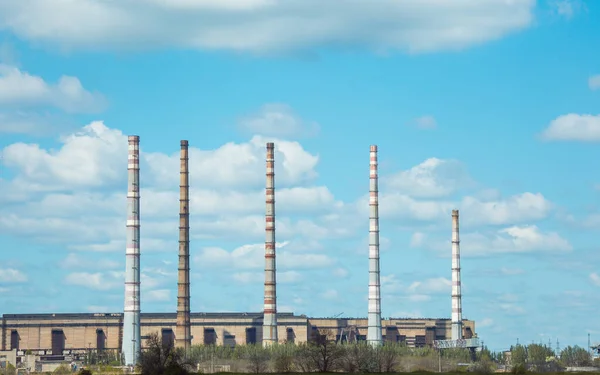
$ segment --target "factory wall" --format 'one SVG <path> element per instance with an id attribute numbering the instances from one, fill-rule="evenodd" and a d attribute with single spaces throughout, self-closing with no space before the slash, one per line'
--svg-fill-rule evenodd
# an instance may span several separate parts
<path id="1" fill-rule="evenodd" d="M 62 350 L 80 352 L 90 349 L 103 349 L 121 350 L 121 342 L 123 331 L 123 314 L 102 314 L 12 314 L 3 316 L 1 350 L 11 350 L 18 342 L 18 351 L 44 351 L 37 354 L 62 354 Z M 191 313 L 192 344 L 242 345 L 248 343 L 262 343 L 262 313 Z M 278 313 L 278 337 L 280 342 L 289 341 L 300 343 L 310 340 L 316 331 L 328 329 L 338 337 L 345 335 L 350 340 L 366 340 L 368 321 L 364 319 L 309 318 L 288 313 Z M 410 347 L 431 345 L 434 340 L 449 339 L 451 335 L 451 319 L 382 319 L 384 341 L 404 342 Z M 146 347 L 146 338 L 152 333 L 157 332 L 164 340 L 175 342 L 176 313 L 142 313 L 141 320 L 142 347 Z M 475 336 L 475 321 L 463 320 L 463 336 L 469 338 Z"/>

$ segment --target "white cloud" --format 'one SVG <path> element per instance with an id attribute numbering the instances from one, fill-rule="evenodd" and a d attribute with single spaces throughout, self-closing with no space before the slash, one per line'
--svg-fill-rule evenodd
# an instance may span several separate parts
<path id="1" fill-rule="evenodd" d="M 410 247 L 418 247 L 422 246 L 424 238 L 425 238 L 425 234 L 421 232 L 416 232 L 412 234 L 410 242 Z"/>
<path id="2" fill-rule="evenodd" d="M 243 118 L 239 121 L 239 126 L 242 130 L 251 134 L 257 134 L 265 136 L 278 137 L 285 137 L 312 136 L 317 134 L 320 128 L 319 124 L 315 122 L 308 122 L 301 119 L 292 109 L 288 104 L 272 103 L 270 104 L 265 104 L 258 112 Z"/>
<path id="3" fill-rule="evenodd" d="M 333 275 L 338 278 L 345 278 L 349 275 L 349 271 L 347 269 L 343 268 L 337 268 L 332 271 Z"/>
<path id="4" fill-rule="evenodd" d="M 18 169 L 17 184 L 28 185 L 29 190 L 45 190 L 84 187 L 95 187 L 109 184 L 124 180 L 123 173 L 126 168 L 127 143 L 126 138 L 121 131 L 108 128 L 99 120 L 84 127 L 82 131 L 62 138 L 63 147 L 56 151 L 48 151 L 35 144 L 15 143 L 4 148 L 1 154 L 5 165 L 12 168 Z"/>
<path id="5" fill-rule="evenodd" d="M 417 128 L 425 130 L 436 129 L 437 127 L 437 123 L 436 119 L 432 116 L 428 115 L 415 119 L 415 123 L 417 127 Z"/>
<path id="6" fill-rule="evenodd" d="M 401 280 L 394 274 L 381 276 L 381 291 L 384 298 L 399 299 L 404 299 L 413 302 L 425 302 L 431 300 L 433 295 L 450 294 L 451 281 L 443 277 L 429 278 L 419 281 L 415 281 L 408 283 Z"/>
<path id="7" fill-rule="evenodd" d="M 93 260 L 85 258 L 73 253 L 69 253 L 67 257 L 60 262 L 59 265 L 64 268 L 92 269 L 98 269 L 105 270 L 118 268 L 122 265 L 119 263 L 109 259 Z"/>
<path id="8" fill-rule="evenodd" d="M 535 193 L 525 192 L 525 193 L 514 195 L 505 199 L 490 201 L 484 201 L 471 197 L 465 197 L 460 204 L 461 221 L 468 222 L 469 224 L 480 223 L 487 223 L 497 225 L 504 225 L 512 223 L 525 222 L 542 219 L 548 216 L 553 206 L 541 193 Z"/>
<path id="9" fill-rule="evenodd" d="M 107 273 L 99 272 L 94 273 L 86 272 L 74 272 L 66 275 L 64 282 L 69 285 L 79 286 L 94 290 L 105 291 L 123 286 L 123 273 L 117 272 L 105 272 Z"/>
<path id="10" fill-rule="evenodd" d="M 145 302 L 165 302 L 170 300 L 171 298 L 171 290 L 167 289 L 159 289 L 157 290 L 151 290 L 146 292 L 142 291 L 143 296 L 142 294 L 140 297 Z"/>
<path id="11" fill-rule="evenodd" d="M 66 275 L 63 280 L 65 284 L 79 286 L 89 289 L 100 291 L 105 291 L 122 288 L 125 280 L 125 272 L 121 270 L 117 271 L 94 272 L 81 271 L 79 272 L 73 272 Z M 175 275 L 169 275 L 168 277 L 158 274 L 151 268 L 142 268 L 140 284 L 143 295 L 155 295 L 152 293 L 165 293 L 154 289 L 170 281 L 174 281 Z"/>
<path id="12" fill-rule="evenodd" d="M 451 281 L 443 277 L 439 277 L 437 278 L 433 278 L 427 279 L 423 281 L 416 281 L 410 284 L 407 289 L 409 293 L 414 294 L 449 294 L 451 286 Z"/>
<path id="13" fill-rule="evenodd" d="M 0 64 L 0 104 L 15 106 L 30 105 L 34 106 L 43 105 L 47 105 L 59 108 L 67 112 L 94 112 L 100 110 L 105 104 L 104 98 L 98 93 L 93 93 L 84 89 L 78 78 L 70 76 L 62 76 L 56 85 L 47 84 L 41 77 L 32 75 L 22 71 L 17 67 Z"/>
<path id="14" fill-rule="evenodd" d="M 392 190 L 407 194 L 413 197 L 440 197 L 447 196 L 466 186 L 470 185 L 472 181 L 462 163 L 454 160 L 443 160 L 436 158 L 430 158 L 418 165 L 409 169 L 382 179 L 386 186 L 386 190 Z"/>
<path id="15" fill-rule="evenodd" d="M 541 134 L 541 139 L 549 141 L 580 141 L 595 142 L 600 141 L 600 115 L 584 114 L 572 114 L 563 115 L 553 120 L 550 124 Z"/>
<path id="16" fill-rule="evenodd" d="M 476 322 L 477 329 L 478 328 L 480 328 L 492 326 L 494 324 L 494 320 L 491 318 L 488 317 Z"/>
<path id="17" fill-rule="evenodd" d="M 107 306 L 91 305 L 86 308 L 88 312 L 97 313 L 105 313 L 110 311 L 110 310 Z"/>
<path id="18" fill-rule="evenodd" d="M 600 89 L 600 75 L 596 75 L 589 77 L 588 82 L 589 88 L 592 90 L 596 90 Z"/>
<path id="19" fill-rule="evenodd" d="M 234 268 L 239 269 L 260 269 L 264 267 L 264 244 L 252 244 L 242 246 L 235 249 L 231 252 L 223 249 L 214 247 L 204 248 L 201 253 L 194 258 L 195 261 L 205 266 Z M 317 254 L 303 253 L 297 254 L 280 250 L 287 244 L 285 243 L 277 243 L 277 268 L 288 269 L 321 268 L 333 265 L 335 261 L 325 254 Z"/>
<path id="20" fill-rule="evenodd" d="M 239 272 L 232 275 L 234 280 L 242 284 L 257 284 L 265 281 L 265 274 L 260 272 Z M 278 271 L 276 277 L 277 279 L 277 283 L 283 284 L 290 283 L 296 283 L 302 280 L 302 274 L 296 271 Z"/>
<path id="21" fill-rule="evenodd" d="M 0 27 L 10 31 L 19 37 L 35 41 L 58 44 L 67 48 L 93 49 L 124 48 L 158 48 L 170 46 L 189 48 L 218 49 L 260 52 L 311 48 L 326 44 L 366 46 L 375 49 L 398 49 L 416 52 L 459 49 L 501 38 L 505 35 L 528 27 L 534 19 L 535 0 L 499 0 L 450 2 L 443 0 L 412 0 L 406 1 L 380 0 L 375 3 L 366 0 L 325 2 L 314 0 L 269 0 L 223 1 L 211 0 L 195 1 L 187 0 L 171 1 L 159 0 L 107 2 L 97 0 L 75 3 L 53 0 L 0 0 Z"/>
<path id="22" fill-rule="evenodd" d="M 556 13 L 561 16 L 565 18 L 570 19 L 578 12 L 585 8 L 584 3 L 580 0 L 554 0 L 549 2 Z"/>
<path id="23" fill-rule="evenodd" d="M 303 149 L 299 143 L 290 141 L 259 136 L 254 136 L 249 142 L 238 144 L 231 142 L 226 144 L 215 150 L 208 151 L 200 150 L 190 145 L 189 154 L 190 186 L 202 186 L 206 188 L 243 187 L 263 187 L 264 183 L 265 157 L 265 144 L 270 141 L 275 142 L 275 175 L 277 186 L 281 187 L 301 184 L 312 181 L 317 175 L 314 169 L 319 159 L 317 155 L 312 155 Z M 151 180 L 155 184 L 159 186 L 166 184 L 172 186 L 178 184 L 179 164 L 179 153 L 175 153 L 169 156 L 161 153 L 150 153 L 142 156 L 147 162 Z M 122 157 L 126 157 L 126 152 Z"/>
<path id="24" fill-rule="evenodd" d="M 455 202 L 439 200 L 418 200 L 406 195 L 398 193 L 380 193 L 380 216 L 384 219 L 399 219 L 429 221 L 449 220 L 452 209 L 460 208 L 461 222 L 471 226 L 488 224 L 495 225 L 502 225 L 540 220 L 548 216 L 553 206 L 539 193 L 531 193 L 527 192 L 506 198 L 491 201 L 478 199 L 474 197 L 466 196 L 461 201 Z M 364 196 L 357 204 L 363 215 L 367 215 L 368 205 L 368 197 Z"/>
<path id="25" fill-rule="evenodd" d="M 338 291 L 334 289 L 328 289 L 319 294 L 322 299 L 329 300 L 338 300 L 340 297 Z"/>
<path id="26" fill-rule="evenodd" d="M 38 190 L 71 189 L 78 187 L 93 187 L 113 185 L 126 179 L 127 138 L 121 131 L 109 128 L 99 120 L 84 127 L 81 131 L 62 138 L 63 147 L 56 151 L 48 151 L 35 144 L 16 143 L 5 147 L 2 151 L 3 162 L 9 167 L 18 169 L 19 173 L 15 183 L 36 183 L 28 188 Z M 204 151 L 190 146 L 190 185 L 208 188 L 239 187 L 243 186 L 260 187 L 264 186 L 265 150 L 265 143 L 271 139 L 255 136 L 249 142 L 241 144 L 228 143 L 215 150 Z M 275 139 L 276 145 L 276 181 L 278 186 L 297 185 L 313 180 L 317 175 L 314 170 L 319 158 L 306 152 L 299 143 Z M 161 153 L 146 153 L 142 153 L 142 178 L 158 186 L 174 187 L 178 184 L 179 162 L 179 154 L 175 153 L 169 156 Z M 143 148 L 143 137 L 140 146 Z"/>
<path id="27" fill-rule="evenodd" d="M 11 109 L 12 110 L 0 109 L 0 133 L 17 134 L 24 134 L 41 136 L 54 134 L 58 131 L 66 130 L 70 128 L 70 121 L 62 116 L 54 114 L 42 113 L 38 113 L 33 110 Z"/>
<path id="28" fill-rule="evenodd" d="M 419 310 L 416 310 L 412 311 L 399 311 L 392 314 L 391 315 L 392 318 L 421 318 L 425 315 Z"/>
<path id="29" fill-rule="evenodd" d="M 591 281 L 594 285 L 599 286 L 600 286 L 600 275 L 594 272 L 589 275 L 590 282 Z"/>
<path id="30" fill-rule="evenodd" d="M 553 232 L 542 232 L 536 225 L 526 225 L 524 226 L 514 226 L 499 230 L 495 232 L 489 232 L 483 233 L 477 232 L 461 234 L 461 255 L 466 256 L 487 256 L 497 254 L 514 253 L 553 252 L 569 252 L 573 250 L 572 245 L 557 233 Z M 450 255 L 450 241 L 431 239 L 424 237 L 420 247 L 435 250 L 442 254 Z M 518 274 L 517 270 L 506 270 L 502 273 L 509 274 Z"/>
<path id="31" fill-rule="evenodd" d="M 0 269 L 0 283 L 17 283 L 26 282 L 28 279 L 26 275 L 20 271 L 12 268 L 7 268 L 5 269 Z"/>

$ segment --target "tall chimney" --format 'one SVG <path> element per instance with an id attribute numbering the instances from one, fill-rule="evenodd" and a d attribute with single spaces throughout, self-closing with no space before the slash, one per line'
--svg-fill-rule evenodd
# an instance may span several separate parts
<path id="1" fill-rule="evenodd" d="M 275 199 L 274 164 L 274 143 L 269 142 L 266 146 L 266 216 L 265 264 L 264 304 L 263 337 L 263 345 L 266 346 L 278 342 L 277 325 L 276 290 L 276 255 L 275 246 L 276 242 L 275 237 Z"/>
<path id="2" fill-rule="evenodd" d="M 128 136 L 128 191 L 127 195 L 128 215 L 126 225 L 127 229 L 126 248 L 125 292 L 123 338 L 122 347 L 126 365 L 136 365 L 139 358 L 141 344 L 140 317 L 140 210 L 139 177 L 139 136 Z"/>
<path id="3" fill-rule="evenodd" d="M 180 163 L 180 208 L 179 231 L 179 254 L 178 277 L 177 319 L 176 324 L 176 346 L 183 349 L 187 354 L 191 348 L 190 299 L 190 284 L 189 241 L 189 193 L 188 140 L 181 140 Z"/>
<path id="4" fill-rule="evenodd" d="M 459 220 L 459 210 L 452 210 L 452 316 L 452 340 L 458 340 L 463 338 L 462 331 L 462 313 L 461 290 L 460 258 Z"/>
<path id="5" fill-rule="evenodd" d="M 378 178 L 377 145 L 370 145 L 370 168 L 369 221 L 369 278 L 368 301 L 368 325 L 367 340 L 372 346 L 380 345 L 382 341 L 380 281 L 379 235 L 378 193 Z"/>

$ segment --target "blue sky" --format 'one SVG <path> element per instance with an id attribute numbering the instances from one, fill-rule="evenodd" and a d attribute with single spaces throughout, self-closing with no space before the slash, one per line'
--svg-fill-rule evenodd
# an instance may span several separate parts
<path id="1" fill-rule="evenodd" d="M 163 1 L 151 0 L 113 4 L 90 0 L 75 5 L 56 0 L 0 1 L 0 313 L 122 311 L 123 304 L 127 134 L 140 134 L 142 154 L 142 311 L 176 311 L 176 285 L 179 139 L 191 141 L 192 307 L 194 311 L 259 311 L 262 307 L 264 239 L 264 145 L 276 141 L 278 273 L 278 309 L 315 316 L 367 316 L 368 145 L 379 145 L 380 177 L 382 316 L 450 317 L 450 210 L 460 208 L 464 318 L 476 320 L 478 334 L 492 350 L 502 350 L 519 341 L 586 345 L 588 332 L 600 342 L 595 313 L 600 306 L 600 257 L 594 231 L 600 229 L 600 177 L 595 173 L 600 133 L 600 3 L 578 1 L 488 0 L 482 1 L 400 0 L 318 2 L 313 0 Z"/>

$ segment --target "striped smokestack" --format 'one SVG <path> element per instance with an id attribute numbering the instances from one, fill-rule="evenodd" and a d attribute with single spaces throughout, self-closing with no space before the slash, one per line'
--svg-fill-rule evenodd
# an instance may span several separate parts
<path id="1" fill-rule="evenodd" d="M 380 283 L 379 239 L 378 191 L 378 178 L 377 145 L 370 145 L 370 168 L 369 221 L 369 278 L 368 301 L 368 325 L 367 340 L 373 347 L 382 343 Z"/>
<path id="2" fill-rule="evenodd" d="M 263 344 L 265 346 L 278 342 L 277 327 L 276 290 L 276 278 L 275 229 L 275 181 L 274 174 L 274 143 L 269 142 L 266 146 L 266 224 L 265 257 L 265 273 L 264 296 Z"/>
<path id="3" fill-rule="evenodd" d="M 136 365 L 139 358 L 141 340 L 140 325 L 140 205 L 139 182 L 139 136 L 128 136 L 128 191 L 127 195 L 128 215 L 126 225 L 127 229 L 126 248 L 125 292 L 123 338 L 122 347 L 126 365 Z"/>
<path id="4" fill-rule="evenodd" d="M 459 220 L 459 210 L 453 210 L 452 213 L 452 316 L 452 340 L 458 340 L 463 338 L 462 331 L 462 313 L 461 290 L 460 258 Z"/>
<path id="5" fill-rule="evenodd" d="M 190 275 L 189 252 L 189 193 L 188 144 L 187 140 L 181 140 L 180 163 L 180 208 L 179 231 L 179 253 L 178 276 L 177 318 L 176 325 L 176 346 L 184 349 L 187 354 L 191 347 L 190 300 Z"/>

